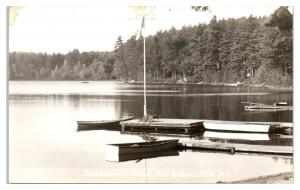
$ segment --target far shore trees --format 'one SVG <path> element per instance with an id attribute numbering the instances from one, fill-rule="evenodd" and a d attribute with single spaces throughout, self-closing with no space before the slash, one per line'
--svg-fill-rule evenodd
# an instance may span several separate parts
<path id="1" fill-rule="evenodd" d="M 148 81 L 176 81 L 184 78 L 191 82 L 212 82 L 223 83 L 242 82 L 280 86 L 291 86 L 293 74 L 293 14 L 289 12 L 288 7 L 279 7 L 270 17 L 256 17 L 252 16 L 235 19 L 219 20 L 214 15 L 209 24 L 199 24 L 195 26 L 185 26 L 178 30 L 172 28 L 166 31 L 159 31 L 154 35 L 146 36 L 146 51 L 147 75 Z M 143 43 L 141 38 L 137 39 L 135 34 L 125 42 L 120 35 L 116 40 L 114 51 L 110 52 L 80 52 L 76 49 L 66 54 L 53 53 L 53 54 L 40 53 L 10 52 L 9 73 L 10 80 L 113 80 L 129 80 L 142 81 L 143 75 Z M 192 7 L 196 11 L 205 11 L 209 7 Z"/>

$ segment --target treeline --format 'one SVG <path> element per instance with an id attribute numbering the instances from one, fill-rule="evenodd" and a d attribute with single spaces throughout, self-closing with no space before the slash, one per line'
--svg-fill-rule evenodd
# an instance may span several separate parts
<path id="1" fill-rule="evenodd" d="M 292 86 L 293 62 L 293 15 L 289 12 L 287 7 L 279 7 L 270 17 L 244 17 L 237 19 L 218 20 L 214 16 L 209 24 L 200 24 L 196 26 L 190 26 L 177 30 L 173 28 L 167 31 L 159 31 L 156 35 L 146 37 L 146 51 L 147 79 L 153 81 L 177 81 L 183 79 L 192 82 L 213 82 L 220 83 L 243 82 L 283 86 Z M 10 54 L 10 79 L 15 80 L 106 80 L 113 79 L 143 81 L 143 39 L 134 35 L 125 42 L 119 36 L 115 44 L 115 50 L 111 52 L 81 52 L 74 50 L 65 55 L 59 54 L 43 54 L 14 52 Z"/>
<path id="2" fill-rule="evenodd" d="M 105 80 L 112 79 L 110 75 L 113 69 L 113 65 L 114 61 L 113 53 L 109 52 L 84 52 L 80 53 L 76 48 L 72 51 L 65 55 L 61 54 L 32 53 L 16 52 L 10 53 L 10 79 L 13 80 Z"/>

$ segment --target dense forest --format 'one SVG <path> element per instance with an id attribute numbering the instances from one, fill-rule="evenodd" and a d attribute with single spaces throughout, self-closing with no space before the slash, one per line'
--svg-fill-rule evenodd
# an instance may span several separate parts
<path id="1" fill-rule="evenodd" d="M 146 37 L 146 53 L 147 75 L 148 80 L 173 82 L 184 79 L 190 82 L 225 83 L 242 82 L 256 84 L 263 84 L 279 86 L 291 86 L 293 75 L 293 16 L 286 7 L 281 7 L 268 17 L 244 17 L 236 19 L 219 20 L 214 16 L 208 24 L 199 24 L 195 26 L 186 26 L 178 30 L 172 28 L 167 31 L 160 31 L 153 35 Z M 9 58 L 10 80 L 127 80 L 143 81 L 143 39 L 134 35 L 129 39 L 125 43 L 120 36 L 116 39 L 114 52 L 80 52 L 76 49 L 66 54 L 53 53 L 53 54 L 25 52 L 11 52 Z"/>

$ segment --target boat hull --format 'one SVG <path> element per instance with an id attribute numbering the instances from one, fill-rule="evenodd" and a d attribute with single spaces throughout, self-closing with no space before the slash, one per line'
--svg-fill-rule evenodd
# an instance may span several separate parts
<path id="1" fill-rule="evenodd" d="M 234 123 L 230 124 L 220 123 L 204 122 L 204 124 L 205 130 L 218 131 L 238 132 L 259 133 L 268 133 L 270 129 L 271 125 L 261 124 L 236 124 Z"/>
<path id="2" fill-rule="evenodd" d="M 106 121 L 102 121 L 104 122 L 98 121 L 100 122 L 77 122 L 78 126 L 77 131 L 91 130 L 108 129 L 114 129 L 116 130 L 120 128 L 119 121 L 112 121 L 110 122 Z"/>
<path id="3" fill-rule="evenodd" d="M 132 117 L 128 118 L 120 120 L 110 120 L 92 121 L 77 121 L 78 126 L 77 131 L 94 130 L 120 130 L 120 122 L 129 120 L 134 118 L 135 117 Z"/>
<path id="4" fill-rule="evenodd" d="M 120 154 L 124 154 L 141 153 L 153 152 L 162 151 L 178 148 L 178 139 L 174 139 L 176 140 L 167 140 L 151 142 L 133 143 L 113 144 L 108 145 L 109 150 L 112 152 Z"/>
<path id="5" fill-rule="evenodd" d="M 268 112 L 283 111 L 288 111 L 293 109 L 292 106 L 279 106 L 275 105 L 277 106 L 245 106 L 245 111 L 252 111 L 256 112 L 254 111 L 263 112 Z"/>

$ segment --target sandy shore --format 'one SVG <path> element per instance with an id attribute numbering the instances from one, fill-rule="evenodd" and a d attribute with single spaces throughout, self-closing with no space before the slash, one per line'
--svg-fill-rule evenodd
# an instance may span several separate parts
<path id="1" fill-rule="evenodd" d="M 281 173 L 272 175 L 262 176 L 259 177 L 246 179 L 237 181 L 229 182 L 227 183 L 234 184 L 293 184 L 293 172 L 284 172 L 286 173 Z"/>

